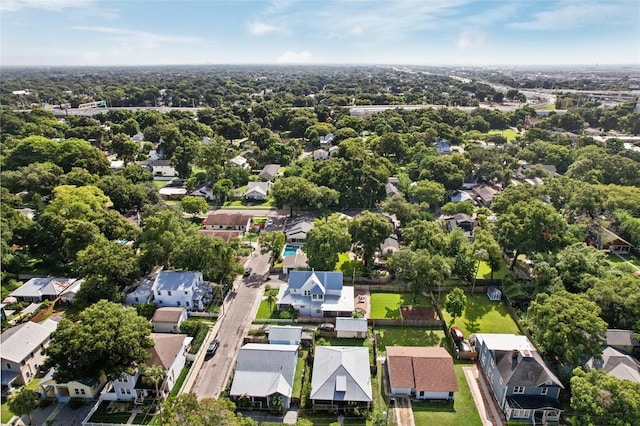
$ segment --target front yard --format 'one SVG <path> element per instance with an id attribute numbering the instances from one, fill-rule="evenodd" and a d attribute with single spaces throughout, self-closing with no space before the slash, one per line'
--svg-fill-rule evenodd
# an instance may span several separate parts
<path id="1" fill-rule="evenodd" d="M 371 292 L 370 299 L 371 309 L 370 318 L 387 319 L 400 319 L 400 314 L 399 307 L 405 305 L 411 305 L 424 307 L 428 307 L 432 306 L 431 300 L 427 297 L 421 294 L 416 297 L 415 304 L 414 301 L 414 294 L 410 292 L 399 293 L 383 292 L 377 292 Z"/>
<path id="2" fill-rule="evenodd" d="M 265 291 L 264 295 L 256 315 L 256 319 L 267 319 L 278 318 L 275 301 L 269 302 L 267 298 L 269 294 L 272 294 L 274 297 L 277 296 L 279 289 L 277 288 L 273 288 Z"/>
<path id="3" fill-rule="evenodd" d="M 517 325 L 501 301 L 490 301 L 484 292 L 478 294 L 466 294 L 467 298 L 467 303 L 464 311 L 462 317 L 456 319 L 454 325 L 460 327 L 467 339 L 471 333 L 504 333 L 519 334 L 519 330 Z M 441 303 L 444 319 L 447 325 L 451 324 L 451 315 L 445 310 L 443 305 L 445 294 L 443 294 L 440 303 Z"/>

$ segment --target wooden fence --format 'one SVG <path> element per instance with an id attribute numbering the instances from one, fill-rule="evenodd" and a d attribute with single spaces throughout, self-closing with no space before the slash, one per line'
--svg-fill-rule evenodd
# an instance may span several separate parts
<path id="1" fill-rule="evenodd" d="M 371 318 L 366 321 L 368 321 L 368 325 L 373 327 L 378 326 L 416 327 L 437 328 L 444 326 L 444 321 L 440 320 L 420 320 L 398 319 L 371 319 Z"/>

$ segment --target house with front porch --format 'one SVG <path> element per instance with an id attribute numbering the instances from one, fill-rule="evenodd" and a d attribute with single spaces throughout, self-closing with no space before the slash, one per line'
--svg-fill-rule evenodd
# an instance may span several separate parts
<path id="1" fill-rule="evenodd" d="M 96 398 L 100 391 L 107 382 L 106 376 L 103 373 L 98 380 L 90 379 L 82 379 L 61 383 L 56 382 L 53 376 L 56 370 L 52 367 L 47 374 L 39 381 L 39 386 L 43 395 L 54 398 L 59 402 L 64 403 L 69 402 L 72 398 L 90 401 Z"/>
<path id="2" fill-rule="evenodd" d="M 512 420 L 529 421 L 536 424 L 542 424 L 559 421 L 562 410 L 558 401 L 560 390 L 564 388 L 558 377 L 552 372 L 536 349 L 526 336 L 522 336 L 510 334 L 474 334 L 471 339 L 478 354 L 483 373 L 487 379 L 498 403 L 508 422 Z"/>
<path id="3" fill-rule="evenodd" d="M 276 305 L 278 310 L 284 310 L 291 307 L 298 311 L 300 316 L 317 317 L 351 317 L 354 310 L 354 289 L 350 286 L 343 286 L 343 272 L 313 271 L 290 271 L 288 285 L 281 285 L 277 296 Z"/>

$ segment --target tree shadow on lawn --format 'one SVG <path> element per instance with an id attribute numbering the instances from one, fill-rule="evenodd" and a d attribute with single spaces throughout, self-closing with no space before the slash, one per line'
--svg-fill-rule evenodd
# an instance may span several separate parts
<path id="1" fill-rule="evenodd" d="M 467 303 L 463 315 L 465 319 L 465 327 L 469 333 L 476 333 L 480 331 L 480 324 L 479 320 L 485 316 L 494 309 L 494 306 L 480 299 L 477 296 L 467 297 Z"/>
<path id="2" fill-rule="evenodd" d="M 379 346 L 383 346 L 379 349 L 384 349 L 384 346 L 423 346 L 435 347 L 439 346 L 446 347 L 447 341 L 445 337 L 432 330 L 408 329 L 393 328 L 393 332 L 389 333 L 389 330 L 377 330 L 376 332 L 383 335 L 378 337 Z M 422 331 L 423 333 L 417 332 Z"/>
<path id="3" fill-rule="evenodd" d="M 393 309 L 386 307 L 385 308 L 386 311 L 385 318 L 392 319 L 400 319 L 400 313 L 399 308 L 395 308 Z"/>

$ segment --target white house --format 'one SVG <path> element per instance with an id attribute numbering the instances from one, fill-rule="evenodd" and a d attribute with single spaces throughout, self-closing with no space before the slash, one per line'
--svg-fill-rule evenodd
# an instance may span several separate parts
<path id="1" fill-rule="evenodd" d="M 330 147 L 334 138 L 334 134 L 330 132 L 326 135 L 322 136 L 319 137 L 319 143 L 321 148 L 326 149 Z"/>
<path id="2" fill-rule="evenodd" d="M 444 400 L 452 401 L 458 389 L 457 381 L 452 357 L 443 347 L 415 347 L 387 346 L 386 362 L 391 390 L 393 395 L 403 395 L 418 399 Z"/>
<path id="3" fill-rule="evenodd" d="M 250 215 L 236 214 L 219 213 L 217 214 L 210 214 L 203 222 L 203 228 L 207 230 L 216 230 L 235 231 L 248 232 L 250 228 L 252 218 Z"/>
<path id="4" fill-rule="evenodd" d="M 157 276 L 152 287 L 152 289 L 156 303 L 161 307 L 184 307 L 188 310 L 203 310 L 211 299 L 212 295 L 212 290 L 210 284 L 204 281 L 201 272 L 160 271 Z"/>
<path id="5" fill-rule="evenodd" d="M 147 279 L 142 279 L 137 285 L 131 288 L 126 292 L 125 297 L 125 302 L 127 305 L 142 304 L 150 303 L 153 299 L 153 287 L 154 281 Z"/>
<path id="6" fill-rule="evenodd" d="M 300 344 L 302 333 L 302 327 L 296 326 L 271 326 L 268 333 L 269 344 L 294 345 L 298 346 Z"/>
<path id="7" fill-rule="evenodd" d="M 2 388 L 9 391 L 20 385 L 27 385 L 36 375 L 46 359 L 43 350 L 48 346 L 51 333 L 57 328 L 58 322 L 48 319 L 41 323 L 27 322 L 8 329 L 0 337 L 2 343 L 1 354 L 1 380 Z"/>
<path id="8" fill-rule="evenodd" d="M 307 233 L 313 228 L 314 224 L 312 220 L 306 219 L 300 219 L 296 220 L 287 222 L 283 230 L 285 234 L 286 239 L 287 243 L 297 244 L 301 244 L 305 242 Z"/>
<path id="9" fill-rule="evenodd" d="M 78 279 L 74 278 L 67 278 L 37 277 L 30 279 L 22 285 L 10 293 L 9 296 L 14 297 L 19 301 L 37 302 L 41 302 L 45 300 L 54 300 L 59 296 Z"/>
<path id="10" fill-rule="evenodd" d="M 266 200 L 273 184 L 269 181 L 265 182 L 248 182 L 247 188 L 244 194 L 245 200 L 260 201 Z"/>
<path id="11" fill-rule="evenodd" d="M 338 338 L 366 338 L 367 332 L 367 320 L 364 318 L 347 318 L 343 317 L 341 318 L 336 318 L 335 328 Z"/>
<path id="12" fill-rule="evenodd" d="M 107 382 L 106 376 L 102 375 L 98 380 L 84 379 L 76 380 L 63 383 L 58 383 L 52 378 L 56 370 L 52 367 L 47 374 L 39 381 L 39 386 L 43 394 L 49 397 L 54 397 L 60 402 L 69 402 L 71 398 L 89 401 L 94 399 Z"/>
<path id="13" fill-rule="evenodd" d="M 333 410 L 341 408 L 354 407 L 369 408 L 372 400 L 372 387 L 368 348 L 362 347 L 316 346 L 312 374 L 310 398 L 314 409 L 326 409 Z"/>
<path id="14" fill-rule="evenodd" d="M 229 395 L 233 398 L 238 398 L 244 395 L 248 396 L 255 405 L 265 408 L 270 406 L 271 398 L 275 395 L 279 395 L 282 399 L 284 408 L 288 410 L 290 406 L 298 355 L 298 345 L 293 345 L 248 343 L 241 348 L 238 355 L 236 366 L 236 371 Z"/>
<path id="15" fill-rule="evenodd" d="M 171 177 L 176 176 L 176 170 L 171 164 L 170 160 L 159 159 L 161 160 L 156 160 L 151 162 L 152 172 L 154 176 Z"/>
<path id="16" fill-rule="evenodd" d="M 159 390 L 162 397 L 170 393 L 186 364 L 186 357 L 193 338 L 183 334 L 151 333 L 150 337 L 154 342 L 154 346 L 149 349 L 149 358 L 147 365 L 161 367 L 165 373 L 165 378 L 159 385 Z M 143 381 L 144 370 L 138 370 L 132 374 L 123 373 L 119 379 L 111 381 L 103 390 L 100 399 L 109 401 L 118 400 L 141 400 L 155 394 L 155 386 Z"/>
<path id="17" fill-rule="evenodd" d="M 180 333 L 180 325 L 188 318 L 186 309 L 183 307 L 161 307 L 156 310 L 151 320 L 154 332 L 159 333 Z"/>
<path id="18" fill-rule="evenodd" d="M 245 169 L 249 167 L 249 165 L 246 158 L 243 157 L 239 155 L 229 160 L 230 165 L 245 168 Z"/>
<path id="19" fill-rule="evenodd" d="M 307 271 L 290 271 L 288 284 L 280 286 L 276 304 L 279 311 L 292 307 L 302 316 L 319 317 L 333 317 L 344 316 L 351 317 L 354 309 L 354 287 L 343 287 L 343 272 Z"/>

